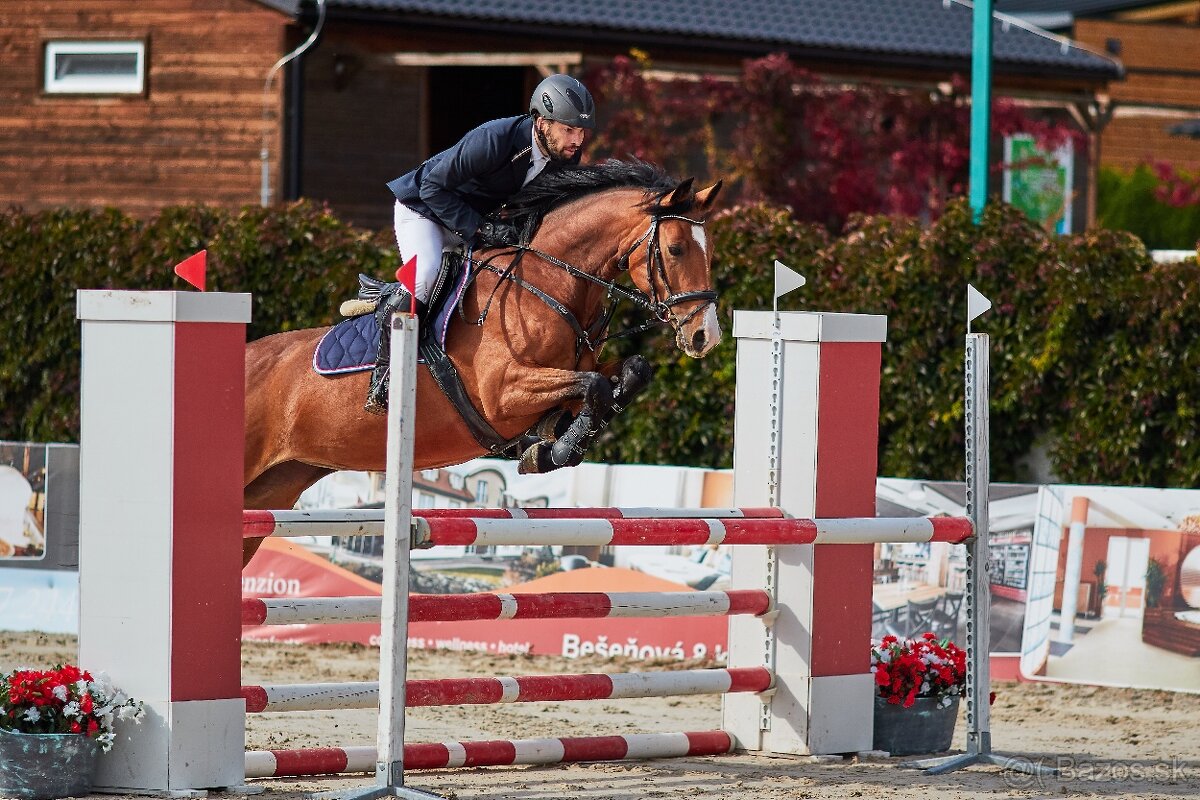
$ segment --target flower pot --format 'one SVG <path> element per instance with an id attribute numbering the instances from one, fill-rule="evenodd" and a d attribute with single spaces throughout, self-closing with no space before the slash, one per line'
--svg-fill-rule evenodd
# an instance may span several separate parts
<path id="1" fill-rule="evenodd" d="M 885 699 L 876 695 L 874 710 L 874 727 L 873 748 L 895 755 L 908 755 L 943 752 L 950 748 L 958 713 L 959 697 L 955 696 L 949 706 L 938 708 L 936 698 L 917 698 L 911 708 L 890 704 Z"/>
<path id="2" fill-rule="evenodd" d="M 89 794 L 101 750 L 98 741 L 81 734 L 38 734 L 16 733 L 0 730 L 0 797 L 24 800 L 44 800 Z"/>

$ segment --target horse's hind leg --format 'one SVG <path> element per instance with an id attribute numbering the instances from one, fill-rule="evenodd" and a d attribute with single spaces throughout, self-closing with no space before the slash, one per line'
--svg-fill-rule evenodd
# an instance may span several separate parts
<path id="1" fill-rule="evenodd" d="M 244 488 L 244 509 L 292 509 L 303 491 L 334 470 L 314 466 L 295 461 L 288 461 L 270 468 L 249 482 Z M 245 538 L 243 542 L 243 567 L 245 567 L 261 545 L 263 538 Z"/>

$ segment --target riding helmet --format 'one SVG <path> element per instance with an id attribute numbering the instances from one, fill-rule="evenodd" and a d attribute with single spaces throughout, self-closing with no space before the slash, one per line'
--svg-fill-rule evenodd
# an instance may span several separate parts
<path id="1" fill-rule="evenodd" d="M 590 130 L 595 128 L 595 104 L 589 91 L 582 83 L 570 76 L 563 74 L 553 74 L 542 80 L 535 89 L 531 97 L 529 108 L 531 113 L 571 126 Z"/>

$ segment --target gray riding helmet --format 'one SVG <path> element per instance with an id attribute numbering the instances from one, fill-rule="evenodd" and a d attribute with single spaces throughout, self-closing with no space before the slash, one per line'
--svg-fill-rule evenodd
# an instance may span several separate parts
<path id="1" fill-rule="evenodd" d="M 590 92 L 583 84 L 573 77 L 563 74 L 555 74 L 547 77 L 538 84 L 531 97 L 529 108 L 531 113 L 571 126 L 591 130 L 595 128 L 595 104 Z"/>

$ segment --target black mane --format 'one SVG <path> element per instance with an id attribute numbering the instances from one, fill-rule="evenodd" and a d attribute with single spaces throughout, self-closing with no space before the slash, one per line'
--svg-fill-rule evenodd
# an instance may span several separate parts
<path id="1" fill-rule="evenodd" d="M 652 164 L 635 159 L 627 162 L 611 159 L 599 164 L 580 166 L 570 166 L 544 171 L 512 197 L 503 211 L 504 218 L 522 231 L 522 241 L 529 242 L 547 212 L 553 209 L 588 195 L 607 190 L 621 188 L 634 188 L 643 190 L 651 195 L 642 205 L 651 215 L 682 213 L 690 210 L 693 204 L 691 196 L 683 203 L 663 204 L 663 199 L 679 185 L 678 181 L 670 177 L 660 168 Z"/>

